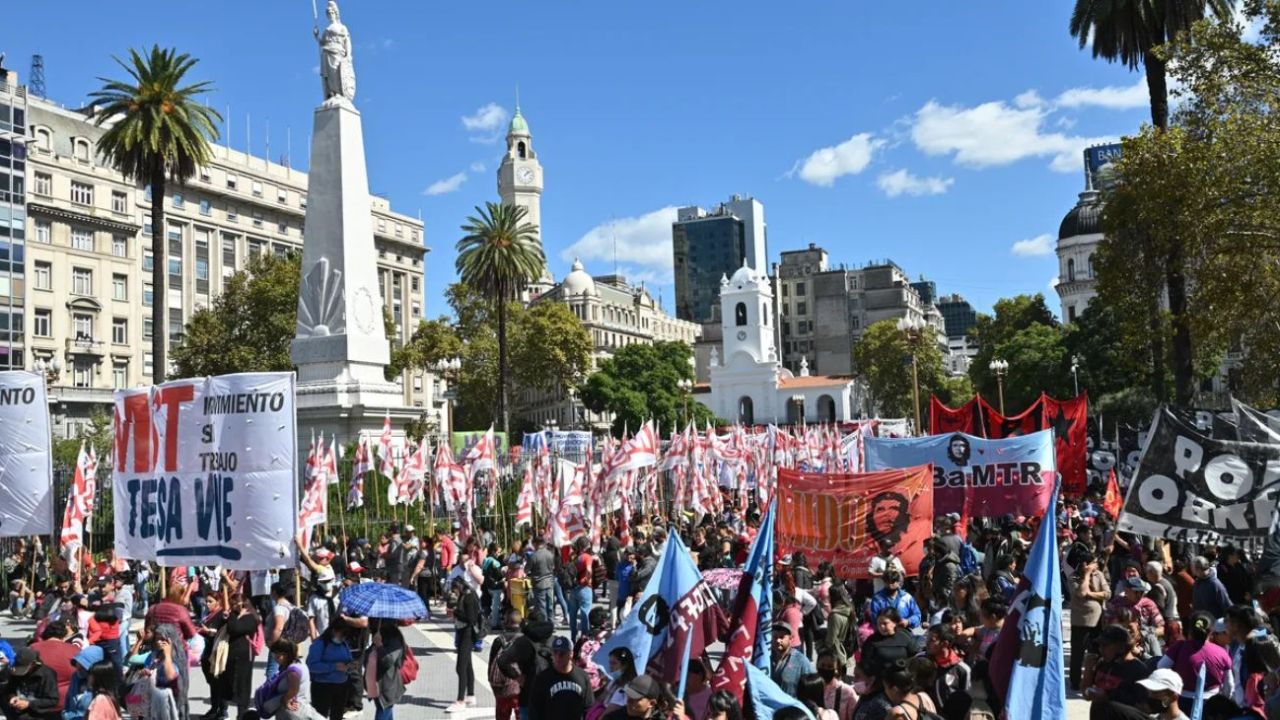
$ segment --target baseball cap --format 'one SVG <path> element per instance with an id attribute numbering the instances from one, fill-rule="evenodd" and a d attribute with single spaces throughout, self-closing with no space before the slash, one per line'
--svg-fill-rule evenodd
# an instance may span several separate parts
<path id="1" fill-rule="evenodd" d="M 415 527 L 411 524 L 407 524 L 403 527 L 405 532 L 410 532 L 410 533 L 415 531 Z"/>
<path id="2" fill-rule="evenodd" d="M 334 557 L 334 553 L 326 547 L 320 547 L 313 552 L 313 557 L 319 560 L 331 559 Z"/>
<path id="3" fill-rule="evenodd" d="M 650 676 L 646 675 L 639 675 L 628 684 L 625 691 L 628 699 L 640 699 L 644 698 L 653 699 L 657 699 L 661 694 L 661 689 L 656 680 Z"/>
<path id="4" fill-rule="evenodd" d="M 28 648 L 23 648 L 17 651 L 11 672 L 15 675 L 22 676 L 28 674 L 39 660 L 38 654 L 34 649 Z"/>
<path id="5" fill-rule="evenodd" d="M 792 564 L 792 555 L 788 554 L 782 557 L 779 561 L 779 565 L 788 566 Z"/>
<path id="6" fill-rule="evenodd" d="M 1217 618 L 1213 623 L 1211 627 L 1211 632 L 1216 633 L 1227 633 L 1226 618 Z"/>
<path id="7" fill-rule="evenodd" d="M 552 643 L 551 650 L 558 652 L 570 652 L 572 649 L 572 644 L 568 637 L 561 636 L 556 636 Z"/>
<path id="8" fill-rule="evenodd" d="M 775 621 L 770 628 L 774 632 L 784 632 L 789 635 L 792 634 L 792 628 L 787 622 L 781 621 Z"/>
<path id="9" fill-rule="evenodd" d="M 1130 589 L 1137 590 L 1143 593 L 1149 592 L 1151 586 L 1139 577 L 1131 577 L 1126 580 L 1126 589 Z"/>
<path id="10" fill-rule="evenodd" d="M 1162 668 L 1154 671 L 1148 678 L 1138 681 L 1138 685 L 1149 691 L 1171 691 L 1179 696 L 1182 692 L 1183 684 L 1182 678 L 1172 669 Z"/>

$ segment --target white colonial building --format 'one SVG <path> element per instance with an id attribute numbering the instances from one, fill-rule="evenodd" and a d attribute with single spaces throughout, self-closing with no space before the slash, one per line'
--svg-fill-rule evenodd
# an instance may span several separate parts
<path id="1" fill-rule="evenodd" d="M 712 351 L 710 366 L 710 385 L 698 386 L 694 398 L 722 419 L 746 424 L 816 422 L 846 422 L 865 415 L 866 394 L 861 383 L 853 376 L 814 376 L 809 374 L 807 362 L 802 362 L 798 376 L 782 366 L 776 347 L 777 333 L 773 294 L 769 278 L 745 265 L 730 278 L 722 278 L 720 292 L 722 336 L 722 346 Z"/>

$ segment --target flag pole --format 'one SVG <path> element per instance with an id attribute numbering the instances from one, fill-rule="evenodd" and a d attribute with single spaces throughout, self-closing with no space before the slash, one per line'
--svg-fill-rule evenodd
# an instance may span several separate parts
<path id="1" fill-rule="evenodd" d="M 692 625 L 687 630 L 685 643 L 681 661 L 681 666 L 679 683 L 677 695 L 677 701 L 683 702 L 685 694 L 688 675 L 688 670 L 693 636 L 696 628 Z"/>

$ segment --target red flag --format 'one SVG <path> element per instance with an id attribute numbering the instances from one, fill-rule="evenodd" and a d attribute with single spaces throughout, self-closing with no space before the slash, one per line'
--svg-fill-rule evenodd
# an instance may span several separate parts
<path id="1" fill-rule="evenodd" d="M 979 396 L 976 400 L 980 404 L 983 420 L 982 426 L 985 431 L 982 435 L 990 439 L 1000 439 L 1028 435 L 1044 428 L 1043 422 L 1044 414 L 1043 409 L 1044 397 L 1041 398 L 1017 415 L 1006 416 Z"/>
<path id="2" fill-rule="evenodd" d="M 1062 494 L 1071 497 L 1082 497 L 1087 489 L 1087 423 L 1088 400 L 1087 393 L 1068 400 L 1057 400 L 1047 395 L 1042 397 L 1044 429 L 1052 429 L 1054 433 L 1057 469 L 1062 479 Z"/>
<path id="3" fill-rule="evenodd" d="M 951 408 L 945 405 L 935 396 L 930 396 L 929 434 L 948 434 L 959 432 L 980 436 L 984 436 L 980 415 L 981 411 L 976 397 L 958 408 Z"/>
<path id="4" fill-rule="evenodd" d="M 1122 508 L 1124 499 L 1119 489 L 1115 471 L 1112 469 L 1109 473 L 1103 505 L 1104 511 L 1114 519 L 1117 518 L 1119 513 Z"/>

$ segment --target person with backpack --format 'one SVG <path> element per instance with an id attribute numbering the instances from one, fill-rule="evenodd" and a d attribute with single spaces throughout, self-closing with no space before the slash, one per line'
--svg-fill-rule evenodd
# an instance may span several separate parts
<path id="1" fill-rule="evenodd" d="M 346 644 L 347 626 L 339 619 L 335 619 L 320 636 L 312 642 L 306 657 L 306 665 L 311 677 L 311 706 L 326 720 L 341 720 L 347 709 L 347 694 L 349 690 L 348 673 L 354 661 L 350 648 Z"/>
<path id="2" fill-rule="evenodd" d="M 554 632 L 554 626 L 540 606 L 535 605 L 529 609 L 527 617 L 521 625 L 521 635 L 513 640 L 497 659 L 500 670 L 506 677 L 520 680 L 519 704 L 521 720 L 528 720 L 529 696 L 536 675 L 551 665 L 550 639 Z"/>
<path id="3" fill-rule="evenodd" d="M 374 720 L 394 720 L 394 706 L 404 697 L 406 685 L 406 669 L 410 667 L 411 654 L 401 632 L 395 623 L 390 621 L 377 620 L 373 622 L 372 648 L 367 652 L 365 675 L 365 691 L 375 704 Z M 416 660 L 408 674 L 416 677 Z"/>
<path id="4" fill-rule="evenodd" d="M 517 610 L 512 609 L 507 611 L 499 634 L 491 646 L 487 669 L 487 678 L 496 701 L 495 720 L 518 720 L 520 713 L 519 699 L 520 689 L 520 680 L 507 677 L 501 670 L 498 660 L 503 652 L 520 636 L 521 613 Z"/>
<path id="5" fill-rule="evenodd" d="M 494 630 L 501 628 L 504 590 L 506 582 L 503 563 L 501 557 L 501 552 L 497 543 L 490 543 L 487 549 L 487 554 L 481 566 L 481 570 L 483 578 L 482 588 L 486 595 L 488 603 L 488 615 L 489 627 Z"/>
<path id="6" fill-rule="evenodd" d="M 551 666 L 540 671 L 534 679 L 529 696 L 528 720 L 582 720 L 594 696 L 585 673 L 573 661 L 572 643 L 567 637 L 557 636 L 551 644 L 552 659 Z"/>
<path id="7" fill-rule="evenodd" d="M 265 633 L 265 638 L 268 646 L 274 646 L 279 640 L 285 639 L 295 643 L 303 642 L 309 638 L 311 623 L 304 613 L 289 600 L 285 584 L 277 582 L 271 586 L 272 612 Z M 275 657 L 275 653 L 268 653 L 266 675 L 267 680 L 273 679 L 280 669 Z"/>
<path id="8" fill-rule="evenodd" d="M 472 659 L 478 626 L 482 622 L 479 599 L 469 583 L 464 578 L 460 577 L 453 580 L 450 590 L 457 598 L 454 604 L 455 647 L 457 656 L 455 669 L 458 677 L 458 687 L 456 701 L 445 709 L 448 713 L 460 712 L 475 705 L 475 677 Z"/>

